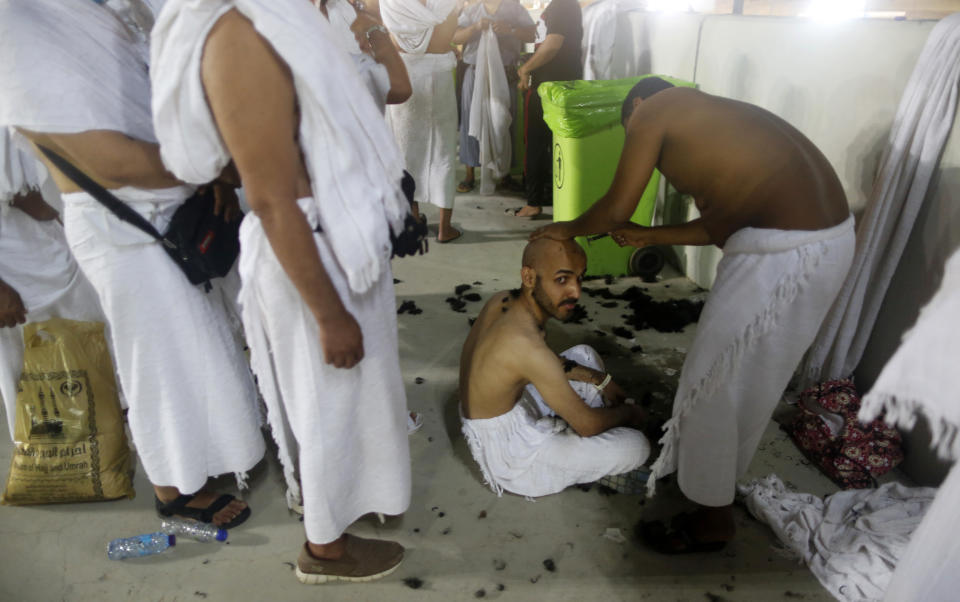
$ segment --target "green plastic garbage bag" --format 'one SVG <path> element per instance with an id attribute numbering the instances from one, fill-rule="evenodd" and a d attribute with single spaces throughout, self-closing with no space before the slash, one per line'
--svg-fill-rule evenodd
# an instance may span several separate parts
<path id="1" fill-rule="evenodd" d="M 582 138 L 620 123 L 621 105 L 631 88 L 642 79 L 649 77 L 659 77 L 677 86 L 695 87 L 694 83 L 668 76 L 651 74 L 642 76 L 611 80 L 583 80 L 546 82 L 540 85 L 537 90 L 542 100 L 545 121 L 555 136 L 570 138 Z"/>

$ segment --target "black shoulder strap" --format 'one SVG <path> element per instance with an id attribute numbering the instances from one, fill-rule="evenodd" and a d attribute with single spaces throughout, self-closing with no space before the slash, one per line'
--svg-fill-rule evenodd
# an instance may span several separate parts
<path id="1" fill-rule="evenodd" d="M 120 219 L 138 228 L 166 245 L 170 245 L 158 231 L 140 214 L 118 199 L 112 194 L 77 168 L 67 160 L 51 150 L 41 145 L 36 145 L 60 171 L 97 200 Z"/>

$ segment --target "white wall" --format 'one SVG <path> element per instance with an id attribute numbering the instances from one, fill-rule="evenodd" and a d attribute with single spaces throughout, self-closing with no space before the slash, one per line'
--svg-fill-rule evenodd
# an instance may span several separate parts
<path id="1" fill-rule="evenodd" d="M 865 207 L 901 95 L 934 21 L 860 20 L 829 24 L 789 18 L 729 16 L 672 15 L 631 13 L 618 20 L 617 49 L 614 58 L 614 78 L 655 72 L 694 80 L 703 91 L 753 103 L 780 115 L 810 138 L 830 160 L 844 186 L 852 212 L 859 214 Z M 941 161 L 938 185 L 922 211 L 882 309 L 867 350 L 856 375 L 859 388 L 866 392 L 896 347 L 904 330 L 914 322 L 920 308 L 936 290 L 944 260 L 960 243 L 960 130 L 955 127 Z M 921 482 L 937 482 L 942 468 L 927 451 L 923 432 L 907 436 L 909 456 L 904 468 Z M 683 258 L 688 275 L 700 285 L 709 287 L 713 282 L 719 249 L 686 247 Z M 696 214 L 692 206 L 685 209 L 691 217 Z"/>

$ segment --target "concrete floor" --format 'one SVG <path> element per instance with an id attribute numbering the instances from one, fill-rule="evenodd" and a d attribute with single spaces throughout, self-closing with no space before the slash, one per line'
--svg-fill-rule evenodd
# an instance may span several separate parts
<path id="1" fill-rule="evenodd" d="M 462 240 L 449 245 L 432 245 L 429 255 L 395 261 L 397 303 L 412 299 L 424 313 L 399 316 L 401 360 L 410 408 L 424 414 L 425 426 L 411 438 L 413 496 L 409 511 L 380 525 L 372 518 L 363 518 L 349 531 L 399 540 L 408 550 L 404 564 L 390 577 L 372 584 L 307 586 L 297 583 L 292 567 L 304 538 L 297 516 L 287 512 L 278 462 L 270 454 L 252 473 L 247 497 L 254 512 L 248 523 L 231 532 L 228 544 L 183 542 L 162 555 L 119 562 L 107 560 L 104 546 L 112 538 L 154 531 L 159 526 L 148 481 L 138 466 L 135 499 L 91 504 L 0 508 L 0 600 L 181 600 L 456 600 L 478 598 L 525 600 L 662 600 L 679 601 L 832 599 L 805 567 L 776 553 L 773 534 L 737 507 L 738 538 L 719 554 L 664 557 L 644 548 L 630 533 L 638 519 L 673 510 L 657 499 L 647 503 L 640 497 L 574 488 L 533 502 L 508 494 L 499 498 L 483 485 L 459 430 L 455 396 L 460 346 L 483 302 L 468 303 L 467 313 L 454 313 L 444 301 L 458 284 L 482 282 L 473 288 L 486 299 L 491 293 L 519 285 L 519 259 L 527 233 L 543 221 L 517 220 L 504 212 L 523 203 L 519 198 L 459 194 L 454 219 L 466 232 Z M 582 302 L 593 323 L 548 326 L 548 340 L 557 351 L 582 341 L 594 345 L 607 359 L 609 369 L 629 393 L 654 392 L 653 411 L 666 413 L 695 325 L 673 335 L 641 330 L 633 342 L 594 333 L 620 324 L 620 308 L 601 308 L 596 300 L 585 295 Z M 801 490 L 821 494 L 835 491 L 771 422 L 747 478 L 775 473 Z M 646 285 L 656 298 L 703 296 L 687 278 L 668 275 L 658 283 Z M 5 483 L 12 447 L 0 448 L 0 470 Z M 627 539 L 621 543 L 602 536 L 608 528 L 618 529 Z M 624 277 L 610 287 L 617 292 L 639 281 Z M 403 580 L 416 577 L 423 586 L 413 590 Z M 641 344 L 643 353 L 629 354 L 630 346 Z M 220 479 L 222 487 L 232 489 L 231 479 Z M 553 559 L 555 571 L 545 569 L 546 559 Z"/>

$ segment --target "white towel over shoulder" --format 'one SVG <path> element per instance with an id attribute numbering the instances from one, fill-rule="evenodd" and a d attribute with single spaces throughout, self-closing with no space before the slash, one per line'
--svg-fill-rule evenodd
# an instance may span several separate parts
<path id="1" fill-rule="evenodd" d="M 444 22 L 449 15 L 457 6 L 459 0 L 426 0 L 425 4 L 417 0 L 383 0 L 380 4 L 382 16 L 385 24 L 402 50 L 407 53 L 416 54 L 421 54 L 425 53 L 431 39 L 434 27 Z"/>
<path id="2" fill-rule="evenodd" d="M 200 184 L 214 179 L 230 159 L 208 108 L 200 75 L 200 61 L 208 32 L 224 13 L 234 8 L 247 17 L 291 69 L 301 110 L 300 139 L 310 180 L 322 201 L 314 208 L 338 260 L 346 272 L 351 289 L 362 293 L 378 280 L 390 255 L 389 227 L 399 232 L 408 206 L 399 187 L 403 166 L 396 144 L 371 97 L 358 76 L 350 57 L 337 45 L 330 25 L 309 1 L 280 3 L 263 0 L 168 0 L 152 32 L 151 63 L 154 121 L 164 163 L 183 181 Z"/>

